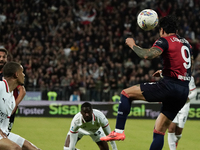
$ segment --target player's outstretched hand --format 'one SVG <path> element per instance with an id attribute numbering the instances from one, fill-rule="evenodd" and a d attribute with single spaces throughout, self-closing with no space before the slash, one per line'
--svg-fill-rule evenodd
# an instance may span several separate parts
<path id="1" fill-rule="evenodd" d="M 7 136 L 0 128 L 0 136 L 4 138 L 7 138 Z"/>
<path id="2" fill-rule="evenodd" d="M 127 38 L 125 43 L 132 49 L 133 49 L 133 46 L 136 46 L 135 41 L 133 38 Z"/>
<path id="3" fill-rule="evenodd" d="M 162 77 L 162 70 L 158 70 L 151 76 L 156 77 Z"/>

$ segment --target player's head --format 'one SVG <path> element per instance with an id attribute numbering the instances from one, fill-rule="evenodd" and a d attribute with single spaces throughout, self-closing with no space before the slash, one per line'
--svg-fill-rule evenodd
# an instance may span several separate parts
<path id="1" fill-rule="evenodd" d="M 159 29 L 161 29 L 162 28 L 167 34 L 172 33 L 176 33 L 178 29 L 177 20 L 178 19 L 174 16 L 166 16 L 162 18 L 159 20 Z"/>
<path id="2" fill-rule="evenodd" d="M 92 105 L 90 103 L 86 102 L 82 104 L 81 107 L 81 113 L 85 121 L 88 122 L 92 120 L 92 113 L 93 113 L 92 109 Z"/>
<path id="3" fill-rule="evenodd" d="M 0 72 L 6 63 L 7 61 L 7 59 L 8 51 L 4 48 L 2 47 L 0 47 Z"/>
<path id="4" fill-rule="evenodd" d="M 19 63 L 15 62 L 10 61 L 12 62 L 7 62 L 3 68 L 3 75 L 5 79 L 10 78 L 16 79 L 16 80 L 18 83 L 18 85 L 23 85 L 24 83 L 24 76 L 25 76 L 23 72 L 23 68 Z"/>

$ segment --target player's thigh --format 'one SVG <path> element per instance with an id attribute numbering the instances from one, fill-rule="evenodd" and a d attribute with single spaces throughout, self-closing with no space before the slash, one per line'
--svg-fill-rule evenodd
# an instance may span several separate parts
<path id="1" fill-rule="evenodd" d="M 184 128 L 184 126 L 187 120 L 188 115 L 188 111 L 183 112 L 185 111 L 182 112 L 180 113 L 178 118 L 178 122 L 177 126 L 180 128 Z"/>
<path id="2" fill-rule="evenodd" d="M 135 85 L 131 87 L 124 89 L 124 90 L 129 97 L 133 100 L 145 100 L 144 96 L 143 95 L 139 84 L 137 85 Z"/>
<path id="3" fill-rule="evenodd" d="M 18 135 L 11 132 L 10 133 L 8 137 L 8 139 L 14 142 L 20 146 L 21 148 L 23 146 L 25 139 Z"/>
<path id="4" fill-rule="evenodd" d="M 7 138 L 1 138 L 0 136 L 0 150 L 21 150 L 21 147 L 14 142 L 10 140 Z"/>

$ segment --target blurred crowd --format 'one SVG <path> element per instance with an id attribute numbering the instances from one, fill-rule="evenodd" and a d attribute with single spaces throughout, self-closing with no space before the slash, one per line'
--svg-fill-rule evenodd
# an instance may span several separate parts
<path id="1" fill-rule="evenodd" d="M 179 30 L 178 34 L 185 37 L 191 44 L 193 48 L 194 60 L 194 65 L 193 76 L 195 77 L 196 85 L 200 86 L 200 0 L 1 0 L 0 7 L 0 46 L 4 46 L 9 52 L 9 60 L 20 62 L 24 67 L 26 78 L 25 86 L 27 91 L 41 91 L 43 100 L 48 99 L 47 95 L 48 91 L 55 91 L 57 94 L 57 100 L 69 100 L 70 95 L 76 91 L 78 92 L 82 101 L 110 101 L 115 92 L 120 93 L 122 89 L 144 81 L 155 81 L 160 79 L 152 78 L 152 74 L 157 70 L 162 68 L 160 57 L 150 61 L 148 60 L 140 59 L 137 55 L 127 47 L 124 40 L 128 37 L 132 37 L 136 40 L 136 44 L 142 47 L 150 48 L 159 36 L 157 28 L 151 31 L 146 32 L 139 28 L 137 24 L 137 14 L 142 10 L 148 8 L 156 10 L 160 18 L 170 14 L 176 14 L 179 25 Z"/>

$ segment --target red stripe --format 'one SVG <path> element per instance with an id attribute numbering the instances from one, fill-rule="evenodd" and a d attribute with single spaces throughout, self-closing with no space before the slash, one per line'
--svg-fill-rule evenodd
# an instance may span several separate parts
<path id="1" fill-rule="evenodd" d="M 95 117 L 93 112 L 93 121 L 95 121 Z"/>
<path id="2" fill-rule="evenodd" d="M 8 85 L 6 80 L 3 80 L 6 86 L 6 91 L 9 92 L 8 89 Z"/>
<path id="3" fill-rule="evenodd" d="M 154 129 L 154 133 L 161 134 L 161 135 L 165 135 L 165 133 L 158 131 Z"/>
<path id="4" fill-rule="evenodd" d="M 85 121 L 82 117 L 82 122 L 85 123 Z"/>
<path id="5" fill-rule="evenodd" d="M 101 128 L 103 128 L 107 127 L 109 124 L 109 123 L 105 126 Z"/>
<path id="6" fill-rule="evenodd" d="M 120 93 L 123 95 L 127 97 L 128 99 L 129 97 L 129 96 L 124 90 Z"/>
<path id="7" fill-rule="evenodd" d="M 194 88 L 192 89 L 189 90 L 192 91 L 196 89 L 197 88 Z"/>
<path id="8" fill-rule="evenodd" d="M 71 133 L 77 133 L 79 132 L 74 132 L 70 130 Z"/>
<path id="9" fill-rule="evenodd" d="M 7 118 L 10 118 L 10 116 L 7 116 Z"/>

